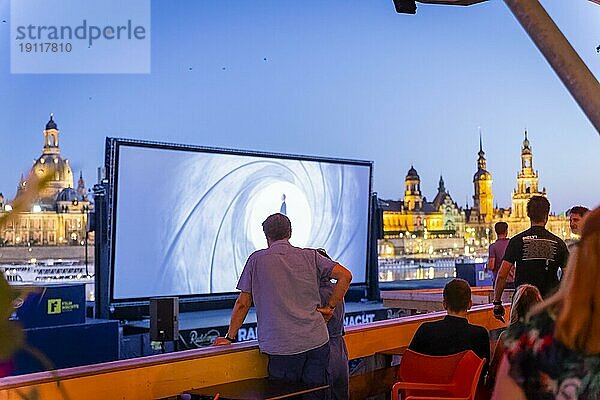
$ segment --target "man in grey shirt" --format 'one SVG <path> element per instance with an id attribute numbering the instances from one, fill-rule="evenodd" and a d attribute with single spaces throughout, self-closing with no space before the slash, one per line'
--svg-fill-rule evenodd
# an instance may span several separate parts
<path id="1" fill-rule="evenodd" d="M 493 284 L 495 284 L 498 273 L 503 260 L 504 254 L 509 242 L 508 233 L 508 223 L 501 221 L 494 224 L 494 229 L 497 235 L 497 240 L 489 246 L 489 251 L 488 262 L 486 268 L 492 271 L 493 277 Z M 507 288 L 514 288 L 514 265 L 507 278 Z"/>
<path id="2" fill-rule="evenodd" d="M 270 378 L 315 385 L 328 383 L 327 370 L 329 357 L 328 332 L 326 323 L 331 317 L 337 305 L 342 301 L 352 279 L 351 272 L 339 264 L 321 255 L 315 249 L 303 249 L 292 246 L 289 242 L 291 235 L 291 222 L 285 215 L 278 213 L 270 216 L 262 223 L 269 248 L 254 252 L 248 259 L 236 287 L 241 291 L 233 309 L 229 329 L 225 337 L 216 339 L 215 345 L 229 344 L 234 341 L 253 301 L 256 308 L 259 349 L 269 357 L 268 373 Z M 319 292 L 319 283 L 326 279 L 337 279 L 327 304 L 321 304 Z"/>

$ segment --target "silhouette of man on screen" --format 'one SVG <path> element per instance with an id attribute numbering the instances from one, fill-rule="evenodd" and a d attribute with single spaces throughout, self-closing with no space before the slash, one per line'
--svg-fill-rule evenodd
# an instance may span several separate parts
<path id="1" fill-rule="evenodd" d="M 282 203 L 280 209 L 280 213 L 284 215 L 287 215 L 287 213 L 286 196 L 284 192 L 284 194 L 282 194 Z"/>

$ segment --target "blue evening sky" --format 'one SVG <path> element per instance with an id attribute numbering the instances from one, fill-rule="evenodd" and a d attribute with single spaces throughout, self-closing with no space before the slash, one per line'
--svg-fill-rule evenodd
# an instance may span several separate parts
<path id="1" fill-rule="evenodd" d="M 546 186 L 554 211 L 561 212 L 576 203 L 595 207 L 600 201 L 600 137 L 502 1 L 496 0 L 465 8 L 420 4 L 417 15 L 396 15 L 391 0 L 268 1 L 188 0 L 152 2 L 152 73 L 147 75 L 123 75 L 11 74 L 9 55 L 9 1 L 0 0 L 0 33 L 0 190 L 12 198 L 19 178 L 41 152 L 43 128 L 51 111 L 61 131 L 61 147 L 77 175 L 81 169 L 90 187 L 95 180 L 97 167 L 103 162 L 105 136 L 115 136 L 233 148 L 374 160 L 374 189 L 384 198 L 402 198 L 405 172 L 414 164 L 422 179 L 422 190 L 429 199 L 434 198 L 440 172 L 453 198 L 462 205 L 471 204 L 478 146 L 478 126 L 482 129 L 488 169 L 493 174 L 495 202 L 507 207 L 516 182 L 523 131 L 527 128 L 534 152 L 534 167 L 540 171 L 540 186 Z M 543 0 L 544 5 L 596 76 L 600 77 L 600 6 L 588 0 Z"/>

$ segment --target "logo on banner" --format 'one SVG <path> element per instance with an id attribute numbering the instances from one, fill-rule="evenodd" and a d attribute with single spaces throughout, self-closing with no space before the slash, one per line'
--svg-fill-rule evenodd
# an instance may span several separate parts
<path id="1" fill-rule="evenodd" d="M 47 313 L 50 314 L 61 314 L 62 310 L 62 300 L 60 299 L 48 299 L 48 309 Z"/>

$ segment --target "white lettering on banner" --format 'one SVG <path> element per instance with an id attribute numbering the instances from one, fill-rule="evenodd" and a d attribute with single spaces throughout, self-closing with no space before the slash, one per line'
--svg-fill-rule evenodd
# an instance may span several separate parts
<path id="1" fill-rule="evenodd" d="M 346 316 L 344 319 L 344 326 L 352 326 L 374 322 L 375 316 L 374 312 L 373 314 L 364 314 L 353 316 Z"/>
<path id="2" fill-rule="evenodd" d="M 240 328 L 238 331 L 238 335 L 237 340 L 241 342 L 243 341 L 256 340 L 258 337 L 258 331 L 256 327 L 250 327 L 248 328 Z"/>
<path id="3" fill-rule="evenodd" d="M 221 335 L 217 329 L 212 329 L 207 332 L 203 334 L 199 335 L 195 330 L 190 331 L 189 336 L 190 345 L 194 345 L 198 347 L 208 346 L 212 344 L 215 339 Z"/>

